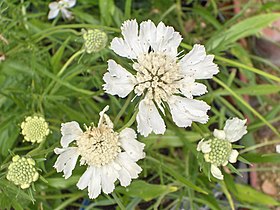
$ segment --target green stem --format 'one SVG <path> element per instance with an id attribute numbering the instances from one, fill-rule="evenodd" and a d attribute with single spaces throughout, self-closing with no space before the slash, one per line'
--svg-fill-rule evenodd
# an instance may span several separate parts
<path id="1" fill-rule="evenodd" d="M 234 203 L 231 195 L 226 186 L 224 181 L 221 181 L 221 185 L 222 189 L 226 196 L 229 202 L 230 206 L 232 210 L 235 210 Z"/>
<path id="2" fill-rule="evenodd" d="M 84 53 L 84 49 L 82 49 L 73 54 L 63 66 L 57 74 L 57 77 L 59 77 L 63 74 L 66 69 L 73 61 L 73 60 L 81 54 Z M 44 92 L 43 96 L 49 92 L 52 87 L 56 82 L 53 80 L 48 86 Z"/>
<path id="3" fill-rule="evenodd" d="M 118 125 L 117 124 L 119 120 L 126 110 L 128 106 L 131 102 L 132 96 L 134 95 L 130 94 L 126 100 L 125 104 L 123 106 L 117 115 L 114 121 L 114 125 Z"/>
<path id="4" fill-rule="evenodd" d="M 130 19 L 131 15 L 131 12 L 132 0 L 126 0 L 125 7 L 125 19 Z"/>
<path id="5" fill-rule="evenodd" d="M 239 153 L 242 154 L 256 149 L 264 146 L 275 144 L 280 143 L 280 142 L 279 138 L 278 140 L 274 140 L 261 143 L 259 143 L 259 144 L 248 147 L 247 148 L 240 151 Z"/>
<path id="6" fill-rule="evenodd" d="M 120 208 L 121 210 L 125 210 L 126 209 L 124 205 L 122 203 L 118 196 L 117 196 L 115 192 L 113 192 L 112 195 L 114 199 Z"/>
<path id="7" fill-rule="evenodd" d="M 43 147 L 46 140 L 46 139 L 42 141 L 37 148 L 34 149 L 27 153 L 28 156 L 32 156 L 34 154 L 38 151 L 41 151 Z"/>
<path id="8" fill-rule="evenodd" d="M 135 122 L 136 116 L 138 112 L 138 108 L 134 113 L 130 120 L 121 128 L 117 131 L 120 132 L 124 129 L 129 127 Z"/>

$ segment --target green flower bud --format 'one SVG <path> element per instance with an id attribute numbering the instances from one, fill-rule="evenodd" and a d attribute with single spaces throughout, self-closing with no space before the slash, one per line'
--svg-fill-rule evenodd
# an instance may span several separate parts
<path id="1" fill-rule="evenodd" d="M 8 168 L 7 179 L 12 182 L 16 185 L 18 185 L 23 189 L 29 188 L 31 184 L 31 183 L 37 181 L 39 177 L 39 173 L 37 171 L 35 167 L 35 162 L 33 159 L 29 158 L 21 157 L 17 155 L 12 158 L 12 162 L 9 166 Z"/>
<path id="2" fill-rule="evenodd" d="M 21 125 L 22 131 L 22 135 L 24 136 L 24 140 L 27 141 L 34 143 L 36 142 L 39 143 L 43 141 L 50 132 L 49 128 L 47 123 L 43 117 L 33 116 L 34 117 L 29 116 L 23 121 Z"/>
<path id="3" fill-rule="evenodd" d="M 206 161 L 216 165 L 217 166 L 218 166 L 222 165 L 228 161 L 232 150 L 232 146 L 230 142 L 225 140 L 222 140 L 215 138 L 208 141 L 206 142 L 209 144 L 210 144 L 211 151 L 209 153 L 205 153 L 204 156 Z"/>
<path id="4" fill-rule="evenodd" d="M 91 29 L 87 31 L 86 30 L 82 30 L 83 34 L 84 43 L 84 47 L 87 53 L 97 52 L 101 50 L 106 47 L 107 41 L 108 40 L 107 35 L 106 33 L 98 29 L 95 29 L 91 30 Z"/>

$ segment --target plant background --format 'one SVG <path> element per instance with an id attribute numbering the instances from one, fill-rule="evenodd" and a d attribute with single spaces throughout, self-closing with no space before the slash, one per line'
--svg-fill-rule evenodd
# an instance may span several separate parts
<path id="1" fill-rule="evenodd" d="M 279 95 L 280 87 L 279 68 L 270 60 L 255 53 L 257 39 L 264 37 L 261 31 L 280 17 L 279 11 L 280 5 L 275 1 L 258 1 L 254 0 L 241 2 L 238 12 L 232 1 L 150 0 L 143 1 L 137 0 L 77 0 L 76 6 L 71 9 L 75 18 L 68 22 L 59 17 L 50 22 L 47 18 L 49 1 L 37 0 L 1 0 L 0 5 L 0 57 L 6 59 L 0 63 L 0 208 L 57 210 L 62 209 L 205 209 L 232 209 L 241 207 L 247 209 L 267 209 L 280 204 L 273 196 L 266 195 L 250 187 L 246 178 L 251 171 L 265 171 L 276 173 L 279 169 L 280 156 L 272 150 L 267 154 L 255 149 L 268 145 L 272 145 L 280 142 L 278 129 L 280 116 Z M 181 33 L 184 39 L 179 49 L 187 53 L 195 43 L 205 44 L 208 53 L 216 54 L 215 61 L 220 66 L 220 72 L 213 80 L 203 81 L 207 86 L 209 92 L 201 98 L 211 105 L 210 120 L 206 125 L 193 123 L 192 127 L 185 129 L 176 127 L 168 113 L 166 117 L 167 131 L 163 136 L 151 134 L 148 138 L 138 137 L 146 145 L 145 150 L 147 158 L 139 162 L 143 170 L 138 180 L 134 180 L 127 189 L 118 186 L 112 195 L 101 194 L 96 200 L 87 200 L 87 190 L 79 191 L 75 185 L 85 168 L 77 166 L 71 178 L 64 180 L 61 173 L 57 174 L 53 167 L 56 157 L 53 152 L 54 148 L 59 146 L 61 123 L 74 120 L 82 124 L 97 123 L 100 110 L 108 104 L 110 105 L 109 115 L 115 123 L 115 129 L 130 125 L 135 129 L 135 106 L 138 101 L 130 102 L 132 95 L 124 99 L 105 94 L 102 88 L 102 77 L 107 69 L 106 61 L 111 57 L 124 67 L 131 68 L 124 59 L 119 58 L 108 47 L 95 54 L 85 54 L 72 60 L 61 74 L 61 70 L 73 54 L 82 48 L 83 42 L 81 35 L 81 29 L 97 28 L 106 31 L 110 42 L 114 36 L 120 36 L 120 26 L 123 21 L 132 18 L 139 22 L 150 19 L 156 23 L 162 21 Z M 234 174 L 225 173 L 225 180 L 221 182 L 209 181 L 206 166 L 203 171 L 199 170 L 201 160 L 196 151 L 197 140 L 210 135 L 214 128 L 223 128 L 226 119 L 236 116 L 242 119 L 244 115 L 249 119 L 248 134 L 239 142 L 247 148 L 241 148 L 241 161 L 255 163 L 271 163 L 270 167 L 261 166 L 257 168 L 237 163 L 235 173 L 243 173 L 243 179 Z M 21 190 L 5 179 L 8 164 L 14 154 L 29 155 L 35 159 L 42 178 L 36 182 L 32 190 Z M 19 125 L 27 115 L 42 114 L 49 123 L 52 132 L 42 144 L 23 143 Z M 258 132 L 265 127 L 272 136 L 268 142 L 259 137 Z"/>

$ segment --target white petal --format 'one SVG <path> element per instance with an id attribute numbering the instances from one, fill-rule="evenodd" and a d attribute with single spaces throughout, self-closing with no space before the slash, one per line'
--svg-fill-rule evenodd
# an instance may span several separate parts
<path id="1" fill-rule="evenodd" d="M 201 151 L 202 147 L 202 146 L 204 139 L 203 139 L 199 141 L 197 147 L 197 151 Z"/>
<path id="2" fill-rule="evenodd" d="M 80 178 L 76 186 L 79 187 L 77 188 L 82 190 L 89 186 L 90 182 L 91 182 L 91 178 L 93 174 L 93 167 L 88 167 L 87 169 Z"/>
<path id="3" fill-rule="evenodd" d="M 218 67 L 214 62 L 213 64 L 214 55 L 206 55 L 205 49 L 203 45 L 200 45 L 196 44 L 190 52 L 182 58 L 180 62 L 179 62 L 181 66 L 183 75 L 192 76 L 196 79 L 208 79 L 213 77 L 213 75 L 217 74 L 219 71 Z"/>
<path id="4" fill-rule="evenodd" d="M 142 159 L 145 157 L 145 153 L 143 152 L 145 145 L 145 144 L 140 142 L 136 140 L 136 134 L 134 130 L 130 128 L 125 128 L 124 130 L 120 132 L 119 138 L 121 143 L 121 146 L 130 157 L 132 160 L 137 161 L 140 159 Z"/>
<path id="5" fill-rule="evenodd" d="M 234 163 L 236 163 L 237 159 L 237 158 L 239 154 L 237 150 L 232 150 L 230 155 L 229 158 L 229 162 Z"/>
<path id="6" fill-rule="evenodd" d="M 222 165 L 222 166 L 226 166 L 228 163 L 228 161 L 225 161 Z"/>
<path id="7" fill-rule="evenodd" d="M 224 130 L 226 135 L 226 139 L 231 142 L 233 142 L 237 141 L 243 137 L 247 132 L 247 126 L 245 125 L 247 120 L 243 120 L 236 118 L 232 118 L 234 119 L 227 120 L 225 125 Z"/>
<path id="8" fill-rule="evenodd" d="M 49 8 L 50 10 L 54 10 L 59 8 L 59 6 L 58 2 L 53 2 L 49 3 Z"/>
<path id="9" fill-rule="evenodd" d="M 210 108 L 204 101 L 200 101 L 198 100 L 185 98 L 178 96 L 173 95 L 173 96 L 169 98 L 168 103 L 169 106 L 171 111 L 173 121 L 174 121 L 177 126 L 182 127 L 187 127 L 191 125 L 192 121 L 194 121 L 202 123 L 206 123 L 208 120 L 207 110 L 211 109 Z"/>
<path id="10" fill-rule="evenodd" d="M 130 177 L 134 179 L 139 177 L 137 176 L 141 173 L 142 169 L 139 165 L 135 163 L 136 162 L 132 160 L 126 152 L 120 152 L 118 156 L 115 161 L 123 168 L 129 173 Z"/>
<path id="11" fill-rule="evenodd" d="M 280 145 L 276 145 L 276 152 L 279 153 L 280 153 Z"/>
<path id="12" fill-rule="evenodd" d="M 101 167 L 101 177 L 102 191 L 106 194 L 112 193 L 115 188 L 114 182 L 116 181 L 118 177 L 118 173 L 115 169 L 112 164 L 108 164 Z"/>
<path id="13" fill-rule="evenodd" d="M 174 30 L 174 28 L 169 26 L 165 26 L 164 23 L 160 22 L 157 27 L 156 36 L 156 42 L 151 44 L 152 49 L 157 52 L 164 52 L 171 56 L 176 57 L 177 53 L 177 49 L 182 40 L 182 38 L 180 34 Z"/>
<path id="14" fill-rule="evenodd" d="M 139 36 L 140 40 L 142 40 L 142 45 L 147 48 L 145 48 L 147 53 L 149 48 L 152 44 L 156 43 L 156 37 L 157 29 L 155 25 L 151 20 L 147 20 L 140 23 L 140 27 Z"/>
<path id="15" fill-rule="evenodd" d="M 61 142 L 62 147 L 68 147 L 69 144 L 73 141 L 78 139 L 83 133 L 83 132 L 79 126 L 79 124 L 75 121 L 70 121 L 72 122 L 62 123 L 61 126 L 61 131 L 62 135 Z"/>
<path id="16" fill-rule="evenodd" d="M 218 167 L 213 164 L 211 164 L 211 173 L 214 177 L 218 179 L 223 180 L 223 176 L 221 171 Z"/>
<path id="17" fill-rule="evenodd" d="M 165 129 L 165 124 L 156 107 L 154 103 L 151 100 L 151 103 L 148 102 L 144 100 L 140 101 L 139 106 L 139 112 L 138 112 L 136 117 L 137 125 L 137 129 L 140 134 L 146 137 L 152 132 L 156 134 L 162 134 L 165 132 L 166 128 Z"/>
<path id="18" fill-rule="evenodd" d="M 59 9 L 57 8 L 53 8 L 52 10 L 51 8 L 48 14 L 48 19 L 52 19 L 56 17 L 58 14 L 59 13 Z"/>
<path id="19" fill-rule="evenodd" d="M 69 20 L 73 18 L 72 14 L 73 13 L 64 8 L 61 8 L 62 17 L 65 19 L 68 19 Z"/>
<path id="20" fill-rule="evenodd" d="M 215 129 L 214 130 L 213 134 L 217 139 L 224 140 L 226 139 L 226 135 L 224 131 L 225 130 L 221 130 Z"/>
<path id="21" fill-rule="evenodd" d="M 70 8 L 74 6 L 75 6 L 76 2 L 76 0 L 63 0 L 66 4 L 67 2 L 67 4 L 66 8 Z"/>
<path id="22" fill-rule="evenodd" d="M 137 20 L 128 20 L 123 23 L 121 28 L 122 32 L 122 34 L 124 38 L 114 38 L 111 43 L 111 49 L 117 54 L 123 57 L 126 57 L 132 59 L 136 59 L 138 55 L 145 53 L 149 50 L 147 44 L 146 46 L 142 45 L 141 40 L 138 36 L 138 25 L 136 21 Z"/>
<path id="23" fill-rule="evenodd" d="M 211 145 L 206 141 L 207 142 L 203 142 L 201 146 L 201 151 L 204 153 L 209 153 L 211 150 Z"/>
<path id="24" fill-rule="evenodd" d="M 107 114 L 104 113 L 109 110 L 109 106 L 107 105 L 99 114 L 100 118 L 98 123 L 98 127 L 105 126 L 111 128 L 113 128 L 113 123 Z"/>
<path id="25" fill-rule="evenodd" d="M 119 179 L 121 186 L 122 186 L 126 187 L 130 185 L 131 181 L 131 177 L 128 171 L 123 167 L 122 166 L 121 170 L 118 171 L 119 175 L 118 179 Z"/>
<path id="26" fill-rule="evenodd" d="M 76 147 L 70 147 L 68 148 L 57 148 L 53 151 L 57 154 L 59 154 L 59 155 L 54 165 L 54 169 L 55 167 L 58 173 L 59 172 L 63 171 L 65 179 L 68 179 L 72 174 L 73 169 L 74 169 L 79 155 Z"/>
<path id="27" fill-rule="evenodd" d="M 207 87 L 204 85 L 200 83 L 195 82 L 194 78 L 192 77 L 187 76 L 182 80 L 180 80 L 178 85 L 180 86 L 180 90 L 183 95 L 188 98 L 193 98 L 193 96 L 199 96 L 204 94 L 207 93 Z"/>
<path id="28" fill-rule="evenodd" d="M 112 95 L 117 95 L 122 98 L 126 97 L 133 89 L 136 83 L 136 78 L 121 66 L 117 64 L 114 60 L 108 60 L 108 72 L 104 74 L 103 79 L 105 82 L 104 86 L 103 84 L 103 89 L 104 89 L 106 93 L 108 93 Z"/>
<path id="29" fill-rule="evenodd" d="M 89 198 L 94 199 L 98 197 L 101 192 L 101 168 L 96 167 L 92 166 L 89 167 L 92 167 L 92 174 L 89 182 L 88 191 Z"/>

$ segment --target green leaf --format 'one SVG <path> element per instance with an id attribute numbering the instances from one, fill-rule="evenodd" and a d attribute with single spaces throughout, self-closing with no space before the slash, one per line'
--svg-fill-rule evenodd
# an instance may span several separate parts
<path id="1" fill-rule="evenodd" d="M 268 163 L 266 162 L 275 163 L 280 163 L 280 154 L 273 153 L 271 154 L 266 154 L 252 153 L 249 153 L 241 155 L 248 161 L 252 163 Z"/>
<path id="2" fill-rule="evenodd" d="M 280 13 L 271 13 L 267 14 L 263 14 L 251 17 L 239 22 L 228 29 L 224 30 L 222 34 L 220 30 L 216 35 L 212 36 L 206 44 L 207 49 L 210 50 L 218 49 L 219 50 L 226 50 L 229 45 L 242 38 L 253 35 L 257 33 L 262 29 L 266 27 L 280 17 Z"/>
<path id="3" fill-rule="evenodd" d="M 115 8 L 114 1 L 112 0 L 99 0 L 99 7 L 101 15 L 101 18 L 104 24 L 108 26 L 112 24 L 112 15 L 114 14 Z"/>
<path id="4" fill-rule="evenodd" d="M 147 201 L 151 200 L 164 194 L 177 191 L 177 187 L 176 186 L 160 185 L 154 184 L 150 184 L 144 181 L 134 181 L 130 186 L 123 190 L 122 189 L 122 193 L 126 194 L 132 197 L 139 197 Z"/>
<path id="5" fill-rule="evenodd" d="M 264 85 L 251 85 L 247 87 L 241 88 L 236 88 L 232 89 L 235 93 L 243 95 L 244 94 L 252 96 L 266 95 L 269 94 L 278 93 L 280 90 L 280 86 L 267 84 L 262 84 Z M 223 96 L 224 95 L 231 95 L 231 93 L 229 91 L 225 90 L 217 90 L 212 93 L 215 95 Z"/>
<path id="6" fill-rule="evenodd" d="M 64 189 L 74 185 L 77 183 L 80 177 L 79 175 L 75 175 L 71 176 L 71 177 L 67 179 L 61 178 L 47 178 L 45 179 L 48 183 L 49 186 L 59 189 Z"/>
<path id="7" fill-rule="evenodd" d="M 64 53 L 65 48 L 67 44 L 70 39 L 70 37 L 67 39 L 66 39 L 57 51 L 53 56 L 51 59 L 51 63 L 53 67 L 54 71 L 54 72 L 58 72 L 59 68 L 60 70 L 61 65 L 60 63 L 63 55 Z"/>
<path id="8" fill-rule="evenodd" d="M 167 166 L 167 164 L 164 165 L 159 161 L 151 157 L 147 156 L 146 159 L 148 159 L 155 163 L 156 165 L 160 165 L 161 166 L 163 171 L 164 171 L 173 177 L 179 182 L 186 186 L 187 187 L 189 187 L 198 192 L 205 193 L 203 194 L 208 194 L 208 192 L 207 192 L 201 188 L 191 182 L 175 170 L 170 167 Z"/>
<path id="9" fill-rule="evenodd" d="M 252 203 L 256 204 L 267 205 L 271 206 L 280 205 L 280 203 L 278 202 L 272 197 L 256 190 L 251 187 L 245 185 L 237 184 L 236 185 L 236 192 L 232 191 L 232 192 L 239 201 Z"/>

